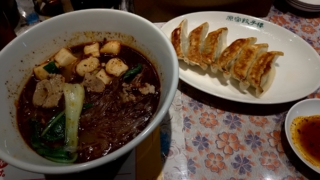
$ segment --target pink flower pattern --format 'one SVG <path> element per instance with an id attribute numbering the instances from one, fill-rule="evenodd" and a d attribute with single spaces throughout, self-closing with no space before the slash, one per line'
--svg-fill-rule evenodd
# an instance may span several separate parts
<path id="1" fill-rule="evenodd" d="M 268 141 L 270 146 L 276 148 L 276 149 L 279 153 L 283 153 L 284 152 L 281 142 L 281 137 L 280 133 L 282 132 L 279 131 L 274 131 L 270 133 L 267 133 L 266 136 L 268 137 Z"/>
<path id="2" fill-rule="evenodd" d="M 207 168 L 211 170 L 211 171 L 216 173 L 221 174 L 221 171 L 226 168 L 226 166 L 223 160 L 223 156 L 222 156 L 219 154 L 209 153 L 211 154 L 207 154 L 207 159 L 205 159 L 205 164 Z"/>
<path id="3" fill-rule="evenodd" d="M 225 155 L 232 155 L 234 152 L 239 151 L 240 147 L 240 143 L 236 134 L 228 133 L 224 132 L 220 134 L 218 134 L 217 140 L 215 142 L 218 149 L 222 150 Z"/>
<path id="4" fill-rule="evenodd" d="M 281 163 L 279 159 L 278 158 L 277 154 L 273 153 L 275 152 L 270 152 L 270 153 L 266 151 L 265 151 L 261 153 L 261 158 L 259 159 L 262 166 L 264 166 L 266 169 L 274 171 L 277 171 L 278 169 L 281 165 Z"/>

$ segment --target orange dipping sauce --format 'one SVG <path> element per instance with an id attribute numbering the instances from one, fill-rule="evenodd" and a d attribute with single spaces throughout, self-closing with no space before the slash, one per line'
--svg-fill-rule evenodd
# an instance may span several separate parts
<path id="1" fill-rule="evenodd" d="M 305 159 L 314 165 L 320 167 L 320 115 L 313 115 L 311 116 L 299 116 L 294 119 L 291 125 L 290 129 L 292 136 L 293 143 L 294 143 L 296 147 Z"/>

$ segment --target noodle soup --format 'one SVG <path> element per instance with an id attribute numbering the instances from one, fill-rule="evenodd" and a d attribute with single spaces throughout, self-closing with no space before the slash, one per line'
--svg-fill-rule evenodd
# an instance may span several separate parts
<path id="1" fill-rule="evenodd" d="M 109 154 L 125 145 L 142 131 L 148 124 L 158 107 L 160 96 L 160 81 L 156 70 L 147 58 L 137 50 L 113 40 L 105 40 L 101 42 L 95 42 L 64 48 L 42 63 L 34 67 L 34 72 L 24 87 L 17 104 L 17 118 L 19 130 L 24 140 L 35 152 L 49 160 L 62 163 L 80 163 L 90 161 Z"/>

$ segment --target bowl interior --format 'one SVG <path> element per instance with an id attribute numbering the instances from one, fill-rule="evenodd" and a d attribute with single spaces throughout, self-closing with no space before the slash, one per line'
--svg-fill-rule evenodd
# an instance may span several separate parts
<path id="1" fill-rule="evenodd" d="M 320 99 L 307 99 L 297 103 L 288 111 L 285 122 L 285 130 L 286 136 L 288 140 L 291 147 L 300 159 L 307 165 L 312 169 L 319 173 L 320 173 L 320 168 L 315 166 L 306 160 L 298 150 L 295 146 L 293 142 L 292 137 L 290 130 L 290 127 L 294 119 L 299 116 L 308 116 L 320 114 Z"/>
<path id="2" fill-rule="evenodd" d="M 0 122 L 0 158 L 12 165 L 25 170 L 40 173 L 50 173 L 50 174 L 75 172 L 95 167 L 115 159 L 124 154 L 133 148 L 149 135 L 160 122 L 169 108 L 175 94 L 178 82 L 178 63 L 175 52 L 170 42 L 164 34 L 154 25 L 150 22 L 136 15 L 121 11 L 109 9 L 96 9 L 92 10 L 85 10 L 68 13 L 47 20 L 35 26 L 16 38 L 5 47 L 0 53 L 0 83 L 4 85 L 0 87 L 1 94 L 0 99 L 1 106 L 0 113 L 2 118 Z M 20 136 L 17 128 L 15 103 L 24 85 L 32 73 L 32 68 L 36 64 L 42 62 L 63 47 L 76 45 L 81 43 L 95 41 L 105 39 L 103 38 L 120 40 L 121 42 L 142 52 L 155 66 L 160 77 L 161 85 L 161 95 L 158 109 L 153 119 L 145 129 L 135 138 L 123 147 L 112 153 L 96 160 L 81 164 L 65 165 L 51 162 L 41 157 L 28 147 Z"/>

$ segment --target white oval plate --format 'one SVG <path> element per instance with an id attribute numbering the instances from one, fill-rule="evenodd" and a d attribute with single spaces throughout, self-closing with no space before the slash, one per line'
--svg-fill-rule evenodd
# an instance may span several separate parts
<path id="1" fill-rule="evenodd" d="M 320 99 L 307 99 L 297 103 L 293 106 L 290 109 L 287 114 L 284 126 L 285 130 L 286 136 L 291 147 L 299 158 L 307 165 L 312 169 L 317 172 L 320 173 L 320 168 L 315 166 L 304 158 L 303 156 L 296 147 L 293 142 L 291 133 L 290 128 L 291 125 L 294 119 L 295 118 L 299 116 L 308 116 L 320 114 Z"/>
<path id="2" fill-rule="evenodd" d="M 275 50 L 284 52 L 284 56 L 278 58 L 276 62 L 276 72 L 274 80 L 268 90 L 259 98 L 255 98 L 254 88 L 249 88 L 248 92 L 244 93 L 239 90 L 237 81 L 233 80 L 225 82 L 220 72 L 216 74 L 210 72 L 209 67 L 207 71 L 202 71 L 200 67 L 190 66 L 180 60 L 179 76 L 181 80 L 200 90 L 213 95 L 226 99 L 240 102 L 256 104 L 275 104 L 293 101 L 304 97 L 314 92 L 320 85 L 320 58 L 317 52 L 305 41 L 297 35 L 277 25 L 261 19 L 241 14 L 226 12 L 200 12 L 183 15 L 175 18 L 163 25 L 162 31 L 170 38 L 172 32 L 183 19 L 188 19 L 188 33 L 203 22 L 209 22 L 209 32 L 217 29 L 221 27 L 228 27 L 227 43 L 228 45 L 235 40 L 239 38 L 244 38 L 253 36 L 258 38 L 257 43 L 269 43 L 269 51 Z"/>
<path id="3" fill-rule="evenodd" d="M 320 6 L 320 0 L 296 0 L 297 2 L 301 2 L 307 4 L 315 6 Z"/>

